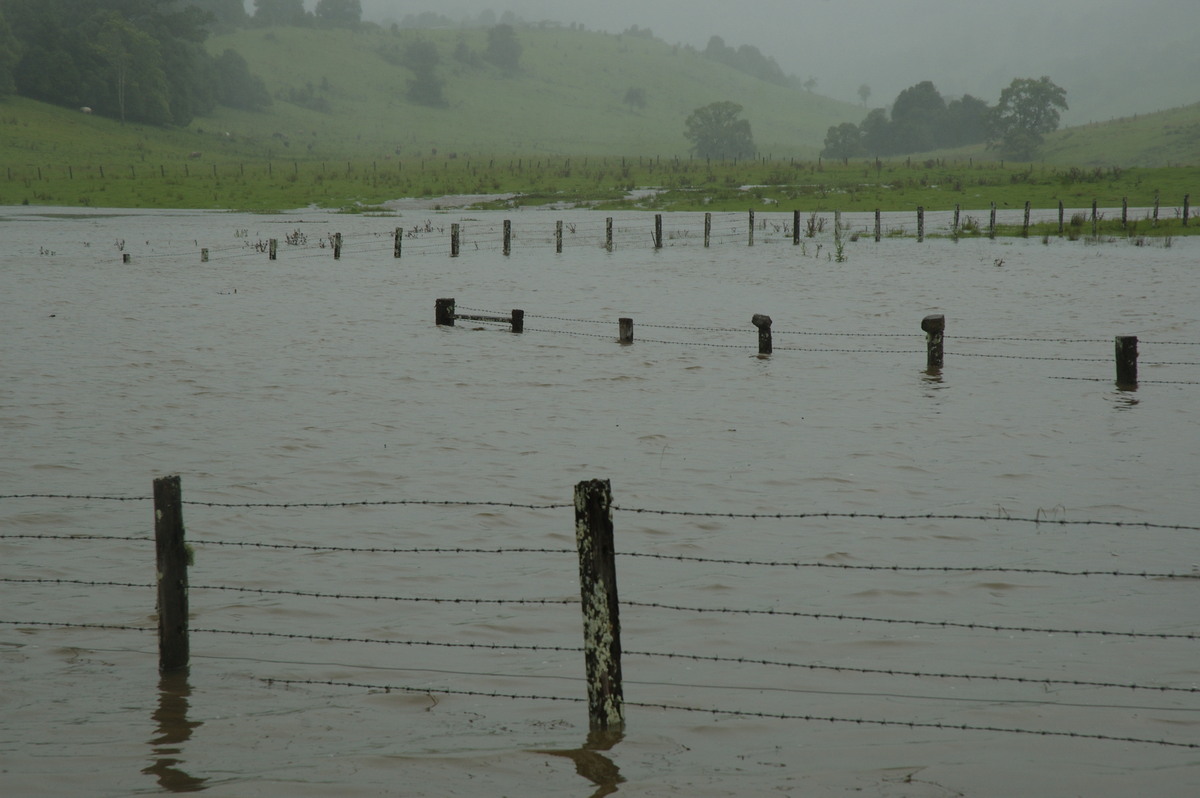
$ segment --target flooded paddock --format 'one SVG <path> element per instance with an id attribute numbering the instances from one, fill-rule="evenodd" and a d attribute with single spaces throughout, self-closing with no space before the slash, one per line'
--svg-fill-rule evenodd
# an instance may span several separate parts
<path id="1" fill-rule="evenodd" d="M 6 795 L 125 795 L 207 791 L 225 796 L 573 796 L 1189 794 L 1200 788 L 1199 580 L 1200 556 L 1200 279 L 1200 242 L 915 238 L 909 215 L 886 215 L 890 235 L 875 243 L 869 217 L 848 215 L 840 263 L 831 223 L 793 245 L 790 214 L 759 213 L 753 247 L 744 214 L 714 214 L 711 247 L 703 246 L 702 214 L 665 214 L 662 248 L 653 248 L 653 214 L 615 214 L 613 251 L 605 249 L 605 214 L 580 211 L 441 212 L 404 206 L 400 216 L 0 209 L 0 432 L 0 664 L 0 787 Z M 622 736 L 589 735 L 572 490 L 585 479 L 612 481 L 627 724 Z M 191 565 L 191 671 L 161 678 L 157 671 L 152 480 L 180 474 Z M 453 297 L 461 314 L 525 313 L 523 334 L 483 320 L 436 326 L 435 300 Z M 1139 386 L 1114 384 L 1114 336 L 1139 336 Z M 921 320 L 946 316 L 945 367 L 929 372 Z M 754 313 L 772 317 L 774 353 L 759 358 Z M 633 319 L 633 344 L 617 343 L 620 317 Z M 503 220 L 511 220 L 511 255 L 502 254 Z M 461 233 L 459 257 L 450 258 L 451 226 Z M 944 234 L 949 214 L 926 220 Z"/>

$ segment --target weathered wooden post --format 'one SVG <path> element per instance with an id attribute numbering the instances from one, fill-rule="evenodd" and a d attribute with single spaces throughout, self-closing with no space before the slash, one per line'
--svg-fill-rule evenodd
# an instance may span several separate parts
<path id="1" fill-rule="evenodd" d="M 556 243 L 556 253 L 561 254 L 563 250 L 563 224 L 562 220 L 556 220 L 556 227 L 555 237 Z"/>
<path id="2" fill-rule="evenodd" d="M 619 343 L 627 345 L 633 343 L 633 318 L 623 317 L 619 319 Z"/>
<path id="3" fill-rule="evenodd" d="M 988 232 L 989 238 L 994 239 L 996 234 L 996 205 L 993 201 L 990 206 L 989 230 Z"/>
<path id="4" fill-rule="evenodd" d="M 163 673 L 189 668 L 188 614 L 188 552 L 184 539 L 180 477 L 175 475 L 156 479 L 153 483 L 157 574 L 157 598 L 159 641 L 159 670 Z"/>
<path id="5" fill-rule="evenodd" d="M 1189 226 L 1190 208 L 1190 194 L 1185 194 L 1183 205 L 1183 226 L 1185 227 Z"/>
<path id="6" fill-rule="evenodd" d="M 917 235 L 918 243 L 923 242 L 925 235 L 925 221 L 924 206 L 917 206 Z"/>
<path id="7" fill-rule="evenodd" d="M 880 242 L 882 229 L 881 220 L 881 211 L 877 208 L 874 213 L 874 240 L 876 243 Z"/>
<path id="8" fill-rule="evenodd" d="M 927 336 L 927 371 L 932 372 L 938 371 L 943 367 L 944 357 L 943 343 L 945 324 L 945 318 L 943 314 L 925 316 L 920 326 Z"/>
<path id="9" fill-rule="evenodd" d="M 576 484 L 574 498 L 581 596 L 584 619 L 584 648 L 590 729 L 594 731 L 620 731 L 624 725 L 619 608 L 616 579 L 612 513 L 611 486 L 609 480 L 592 480 Z"/>
<path id="10" fill-rule="evenodd" d="M 1093 199 L 1091 214 L 1092 232 L 1093 239 L 1098 236 L 1098 200 Z"/>
<path id="11" fill-rule="evenodd" d="M 793 213 L 792 231 L 793 245 L 800 245 L 800 235 L 801 213 L 797 208 Z"/>
<path id="12" fill-rule="evenodd" d="M 277 260 L 277 256 L 278 244 L 277 239 L 273 238 L 269 240 L 269 260 L 273 261 Z"/>
<path id="13" fill-rule="evenodd" d="M 752 317 L 752 324 L 758 328 L 758 346 L 760 355 L 768 355 L 772 354 L 773 348 L 772 333 L 771 331 L 772 321 L 771 317 L 763 314 L 754 314 Z"/>
<path id="14" fill-rule="evenodd" d="M 748 213 L 749 230 L 748 235 L 748 246 L 754 246 L 755 228 L 755 212 L 752 208 Z"/>
<path id="15" fill-rule="evenodd" d="M 654 240 L 654 249 L 662 249 L 662 214 L 656 214 L 655 217 Z"/>
<path id="16" fill-rule="evenodd" d="M 131 263 L 131 253 L 125 252 L 127 253 L 122 253 L 122 263 L 127 264 Z"/>
<path id="17" fill-rule="evenodd" d="M 1027 200 L 1024 205 L 1024 211 L 1022 231 L 1022 237 L 1028 237 L 1030 224 L 1031 206 L 1031 202 Z"/>
<path id="18" fill-rule="evenodd" d="M 524 311 L 520 309 L 512 309 L 511 314 L 511 331 L 514 333 L 523 333 L 523 329 Z"/>
<path id="19" fill-rule="evenodd" d="M 1058 206 L 1058 235 L 1061 237 L 1064 233 L 1064 207 L 1063 202 L 1059 199 Z"/>
<path id="20" fill-rule="evenodd" d="M 455 322 L 456 308 L 456 303 L 454 298 L 438 298 L 435 304 L 435 317 L 436 325 L 445 326 L 454 326 Z"/>
<path id="21" fill-rule="evenodd" d="M 1128 198 L 1124 196 L 1122 198 L 1122 212 L 1121 221 L 1122 229 L 1126 229 L 1128 225 Z"/>
<path id="22" fill-rule="evenodd" d="M 605 247 L 608 252 L 613 252 L 613 217 L 606 217 L 606 242 Z"/>
<path id="23" fill-rule="evenodd" d="M 460 248 L 460 223 L 452 223 L 451 228 L 451 257 L 454 258 L 459 256 Z"/>
<path id="24" fill-rule="evenodd" d="M 333 233 L 333 256 L 335 260 L 340 260 L 342 244 L 342 233 Z"/>
<path id="25" fill-rule="evenodd" d="M 961 204 L 955 204 L 952 226 L 952 237 L 957 240 L 959 234 L 960 226 Z"/>
<path id="26" fill-rule="evenodd" d="M 505 219 L 503 222 L 503 239 L 502 250 L 504 256 L 510 256 L 511 252 L 511 220 Z"/>
<path id="27" fill-rule="evenodd" d="M 706 212 L 704 216 L 704 247 L 708 248 L 710 245 L 712 222 L 712 216 L 711 212 Z"/>
<path id="28" fill-rule="evenodd" d="M 1134 336 L 1117 336 L 1115 340 L 1116 368 L 1116 384 L 1122 388 L 1136 388 L 1138 383 L 1138 338 Z"/>
<path id="29" fill-rule="evenodd" d="M 209 261 L 209 252 L 208 248 L 201 248 L 201 262 L 203 263 Z"/>
<path id="30" fill-rule="evenodd" d="M 397 259 L 401 258 L 402 256 L 403 229 L 400 227 L 396 227 L 394 233 L 394 242 L 393 257 Z"/>
<path id="31" fill-rule="evenodd" d="M 1160 196 L 1156 191 L 1153 209 L 1153 222 L 1152 226 L 1156 228 L 1158 226 L 1160 202 Z"/>

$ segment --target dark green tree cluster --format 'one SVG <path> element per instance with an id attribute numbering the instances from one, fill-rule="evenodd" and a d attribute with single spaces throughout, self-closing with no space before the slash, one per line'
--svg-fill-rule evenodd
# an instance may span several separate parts
<path id="1" fill-rule="evenodd" d="M 881 156 L 911 153 L 983 142 L 987 139 L 990 109 L 986 102 L 968 94 L 947 103 L 931 81 L 924 81 L 900 92 L 892 106 L 890 114 L 884 109 L 873 109 L 859 126 L 848 123 L 829 128 L 822 156 L 842 159 L 864 155 Z"/>
<path id="2" fill-rule="evenodd" d="M 742 45 L 737 48 L 727 46 L 721 37 L 714 35 L 710 39 L 702 54 L 707 58 L 720 62 L 737 70 L 763 80 L 781 85 L 789 85 L 789 80 L 774 59 L 763 55 L 756 47 L 749 45 Z"/>
<path id="3" fill-rule="evenodd" d="M 501 23 L 488 29 L 487 37 L 488 41 L 483 57 L 487 61 L 509 73 L 515 73 L 519 68 L 519 62 L 523 49 L 518 39 L 515 28 L 511 24 Z"/>
<path id="4" fill-rule="evenodd" d="M 244 60 L 230 52 L 213 59 L 202 45 L 216 19 L 212 12 L 225 4 L 186 2 L 182 0 L 0 0 L 0 93 L 6 82 L 20 95 L 60 105 L 90 108 L 96 113 L 127 121 L 164 125 L 186 125 L 196 116 L 211 112 L 218 103 L 245 108 L 261 108 L 271 101 L 260 80 L 249 73 Z"/>
<path id="5" fill-rule="evenodd" d="M 441 60 L 436 46 L 430 41 L 418 39 L 409 43 L 403 52 L 403 63 L 413 74 L 413 78 L 409 80 L 406 97 L 412 102 L 433 107 L 443 107 L 448 104 L 443 93 L 444 82 L 435 72 Z"/>
<path id="6" fill-rule="evenodd" d="M 986 142 L 1009 158 L 1020 160 L 1032 159 L 1046 134 L 1058 128 L 1060 110 L 1066 110 L 1066 92 L 1047 77 L 1037 79 L 1017 78 L 1002 92 L 997 106 L 989 107 L 985 101 L 968 95 L 947 103 L 929 80 L 901 91 L 889 112 L 881 108 L 872 110 L 860 125 L 845 123 L 828 129 L 822 153 L 825 157 L 844 159 L 865 155 L 874 157 L 921 152 Z"/>

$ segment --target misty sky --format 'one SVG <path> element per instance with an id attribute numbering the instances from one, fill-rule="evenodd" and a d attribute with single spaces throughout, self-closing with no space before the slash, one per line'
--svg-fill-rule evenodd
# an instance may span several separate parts
<path id="1" fill-rule="evenodd" d="M 530 22 L 544 19 L 585 24 L 589 29 L 619 32 L 633 25 L 651 28 L 660 40 L 703 47 L 714 33 L 723 37 L 727 45 L 751 44 L 776 60 L 786 73 L 817 80 L 817 92 L 856 103 L 860 84 L 871 86 L 870 106 L 887 106 L 902 89 L 928 78 L 947 98 L 969 93 L 992 103 L 1013 78 L 1048 75 L 1084 103 L 1065 119 L 1077 124 L 1163 108 L 1165 96 L 1176 105 L 1200 101 L 1200 0 L 743 0 L 587 0 L 362 0 L 365 16 L 376 21 L 431 9 L 452 17 L 510 10 Z M 1125 77 L 1109 91 L 1099 78 L 1091 79 L 1101 61 Z M 1161 52 L 1172 54 L 1171 69 L 1159 69 Z"/>

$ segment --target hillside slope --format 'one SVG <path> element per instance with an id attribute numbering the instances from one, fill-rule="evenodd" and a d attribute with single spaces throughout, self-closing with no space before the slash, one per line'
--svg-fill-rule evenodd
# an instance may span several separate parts
<path id="1" fill-rule="evenodd" d="M 385 31 L 381 30 L 248 29 L 209 40 L 214 54 L 231 47 L 241 53 L 277 101 L 265 114 L 222 111 L 209 124 L 289 150 L 288 157 L 325 154 L 379 157 L 386 154 L 409 156 L 434 151 L 472 154 L 625 155 L 687 156 L 688 142 L 683 138 L 684 120 L 693 109 L 719 100 L 733 100 L 743 105 L 761 154 L 770 157 L 816 157 L 829 126 L 860 118 L 862 109 L 810 93 L 761 81 L 714 62 L 689 49 L 673 47 L 656 39 L 561 29 L 520 29 L 520 69 L 511 76 L 486 63 L 470 64 L 453 56 L 460 42 L 477 57 L 486 51 L 486 30 Z M 415 105 L 404 97 L 413 72 L 384 59 L 380 51 L 402 52 L 407 43 L 422 39 L 438 48 L 447 107 Z M 630 89 L 641 89 L 646 103 L 641 109 L 623 101 Z"/>

